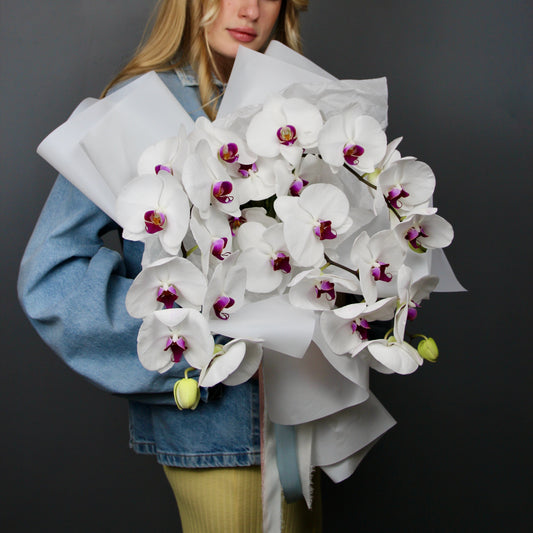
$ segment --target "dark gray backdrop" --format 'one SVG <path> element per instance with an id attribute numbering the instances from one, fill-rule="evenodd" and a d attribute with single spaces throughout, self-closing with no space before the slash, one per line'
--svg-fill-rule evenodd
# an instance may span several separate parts
<path id="1" fill-rule="evenodd" d="M 390 95 L 389 139 L 403 134 L 402 154 L 414 154 L 431 165 L 437 176 L 436 205 L 456 229 L 456 239 L 446 253 L 468 293 L 435 295 L 425 306 L 420 325 L 438 340 L 442 355 L 437 365 L 426 364 L 414 376 L 375 376 L 372 389 L 398 421 L 398 425 L 380 441 L 351 479 L 337 486 L 324 482 L 325 532 L 411 531 L 416 532 L 527 531 L 531 530 L 532 412 L 531 288 L 532 108 L 532 5 L 524 0 L 372 1 L 312 0 L 310 11 L 302 17 L 306 55 L 338 77 L 388 76 Z M 154 0 L 24 0 L 0 0 L 0 68 L 1 106 L 0 133 L 2 245 L 2 333 L 0 429 L 2 433 L 0 521 L 1 531 L 156 532 L 177 531 L 177 511 L 163 475 L 153 459 L 134 455 L 128 448 L 126 401 L 103 394 L 72 373 L 45 347 L 26 321 L 16 301 L 15 284 L 21 254 L 56 173 L 34 153 L 38 142 L 62 121 L 84 96 L 96 96 L 135 47 Z"/>

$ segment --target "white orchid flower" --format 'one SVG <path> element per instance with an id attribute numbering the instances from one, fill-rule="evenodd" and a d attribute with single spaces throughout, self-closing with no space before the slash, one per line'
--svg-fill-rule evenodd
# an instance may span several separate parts
<path id="1" fill-rule="evenodd" d="M 350 256 L 351 261 L 359 272 L 359 277 L 363 296 L 368 303 L 374 303 L 378 296 L 378 282 L 391 282 L 404 260 L 406 253 L 399 245 L 396 235 L 392 230 L 383 230 L 369 237 L 366 231 L 361 232 L 355 240 L 353 244 Z"/>
<path id="2" fill-rule="evenodd" d="M 267 215 L 266 209 L 262 207 L 252 207 L 243 209 L 240 217 L 228 217 L 229 224 L 231 229 L 231 233 L 234 238 L 236 236 L 241 226 L 247 222 L 257 222 L 266 227 L 269 227 L 279 222 L 277 220 Z"/>
<path id="3" fill-rule="evenodd" d="M 195 123 L 195 127 L 190 136 L 190 142 L 194 147 L 202 140 L 206 141 L 210 148 L 210 153 L 226 166 L 229 174 L 237 174 L 241 165 L 247 166 L 252 164 L 256 161 L 257 156 L 249 150 L 244 140 L 231 129 L 225 128 L 213 123 L 205 117 L 199 117 Z"/>
<path id="4" fill-rule="evenodd" d="M 324 160 L 334 168 L 342 167 L 345 163 L 362 173 L 373 173 L 376 166 L 383 158 L 386 152 L 387 143 L 386 136 L 378 121 L 367 115 L 360 115 L 357 109 L 351 109 L 341 114 L 333 116 L 326 122 L 319 135 L 318 142 L 318 149 Z"/>
<path id="5" fill-rule="evenodd" d="M 179 253 L 181 243 L 188 229 L 189 217 L 189 201 L 177 178 L 168 173 L 163 169 L 156 175 L 139 176 L 128 183 L 122 190 L 117 200 L 117 221 L 123 228 L 123 235 L 125 239 L 136 241 L 145 241 L 151 238 L 159 239 L 162 247 L 168 254 L 175 255 Z"/>
<path id="6" fill-rule="evenodd" d="M 235 216 L 240 216 L 239 203 L 233 181 L 221 162 L 211 154 L 209 145 L 205 140 L 201 140 L 198 144 L 195 152 L 189 155 L 184 164 L 182 179 L 183 185 L 193 205 L 198 208 L 200 214 L 204 219 L 209 216 L 209 207 L 211 206 L 227 214 Z"/>
<path id="7" fill-rule="evenodd" d="M 261 156 L 273 158 L 281 154 L 292 166 L 296 166 L 304 149 L 314 148 L 317 144 L 318 135 L 323 123 L 322 117 L 317 107 L 299 98 L 285 98 L 278 95 L 270 97 L 260 111 L 251 119 L 246 135 L 246 139 L 251 150 Z"/>
<path id="8" fill-rule="evenodd" d="M 355 294 L 359 292 L 360 288 L 356 280 L 350 280 L 334 274 L 323 271 L 320 269 L 316 268 L 301 272 L 294 277 L 289 283 L 289 299 L 292 305 L 300 308 L 320 311 L 321 310 L 331 310 L 334 306 L 336 301 L 337 293 L 341 292 Z"/>
<path id="9" fill-rule="evenodd" d="M 412 269 L 406 265 L 402 265 L 398 272 L 397 280 L 398 294 L 398 306 L 395 317 L 394 324 L 394 336 L 396 340 L 400 341 L 404 338 L 404 334 L 407 320 L 413 321 L 416 318 L 418 309 L 422 300 L 427 299 L 438 284 L 439 278 L 435 276 L 424 276 L 413 282 L 412 279 Z"/>
<path id="10" fill-rule="evenodd" d="M 184 162 L 189 152 L 189 145 L 185 129 L 182 125 L 177 136 L 164 139 L 146 149 L 140 156 L 137 166 L 138 175 L 157 174 L 161 168 L 174 175 L 180 176 L 182 171 Z"/>
<path id="11" fill-rule="evenodd" d="M 349 305 L 327 312 L 322 312 L 320 323 L 321 330 L 324 338 L 334 353 L 355 356 L 369 344 L 369 333 L 371 329 L 370 322 L 378 320 L 390 320 L 394 315 L 396 300 L 393 296 L 378 301 L 370 305 L 364 302 Z"/>
<path id="12" fill-rule="evenodd" d="M 237 238 L 238 246 L 241 251 L 238 263 L 246 269 L 247 274 L 246 289 L 256 293 L 268 293 L 278 288 L 289 281 L 292 267 L 289 254 L 283 233 L 283 224 L 279 223 L 268 228 L 257 222 L 247 222 L 240 227 Z"/>
<path id="13" fill-rule="evenodd" d="M 194 207 L 191 212 L 190 225 L 192 234 L 197 244 L 201 254 L 201 271 L 207 276 L 210 265 L 215 265 L 231 254 L 232 248 L 232 234 L 230 225 L 227 216 L 214 208 L 209 208 L 207 212 L 207 218 L 201 218 L 198 208 Z"/>
<path id="14" fill-rule="evenodd" d="M 298 265 L 303 267 L 320 266 L 324 261 L 324 253 L 327 248 L 333 248 L 341 241 L 336 238 L 348 231 L 353 223 L 349 215 L 349 202 L 345 194 L 335 186 L 328 184 L 314 184 L 307 187 L 299 197 L 278 197 L 274 204 L 275 211 L 284 224 L 284 236 L 290 254 Z"/>
<path id="15" fill-rule="evenodd" d="M 401 159 L 392 164 L 380 174 L 378 181 L 378 191 L 400 215 L 406 215 L 414 208 L 428 202 L 432 195 L 435 187 L 435 177 L 430 167 L 426 164 L 420 161 L 413 159 Z"/>
<path id="16" fill-rule="evenodd" d="M 275 161 L 271 159 L 259 157 L 254 163 L 247 165 L 241 164 L 233 180 L 241 205 L 246 203 L 251 200 L 258 201 L 271 197 L 275 194 L 276 177 L 274 169 Z"/>
<path id="17" fill-rule="evenodd" d="M 215 345 L 215 353 L 208 365 L 202 368 L 198 382 L 201 387 L 211 387 L 219 383 L 223 383 L 231 386 L 238 385 L 247 381 L 256 373 L 261 363 L 263 351 L 262 346 L 259 342 L 246 339 L 234 339 L 224 345 Z"/>
<path id="18" fill-rule="evenodd" d="M 149 314 L 163 307 L 168 309 L 173 307 L 175 303 L 182 307 L 199 309 L 203 302 L 207 288 L 207 280 L 200 270 L 189 261 L 180 257 L 171 257 L 162 259 L 144 268 L 135 279 L 126 295 L 125 304 L 130 315 L 137 318 L 143 318 Z"/>
<path id="19" fill-rule="evenodd" d="M 376 370 L 383 373 L 388 373 L 393 372 L 404 375 L 412 373 L 418 369 L 418 367 L 422 365 L 423 361 L 415 348 L 406 342 L 401 341 L 397 341 L 390 336 L 388 339 L 379 339 L 370 341 L 366 347 L 371 357 L 368 358 L 369 365 Z"/>
<path id="20" fill-rule="evenodd" d="M 417 214 L 394 226 L 393 230 L 396 234 L 403 247 L 417 253 L 423 253 L 430 249 L 444 248 L 452 242 L 454 233 L 451 225 L 443 218 L 435 214 L 423 215 Z"/>
<path id="21" fill-rule="evenodd" d="M 309 153 L 299 161 L 295 167 L 290 166 L 283 160 L 277 160 L 275 164 L 275 176 L 276 180 L 275 189 L 276 196 L 299 196 L 305 187 L 314 183 L 330 183 L 340 187 L 341 185 L 338 179 L 333 179 L 330 168 L 319 158 L 313 154 Z"/>
<path id="22" fill-rule="evenodd" d="M 232 254 L 216 267 L 209 281 L 202 312 L 206 319 L 211 319 L 228 320 L 231 314 L 241 308 L 244 304 L 244 300 L 246 284 L 246 269 L 237 263 L 239 252 Z"/>
<path id="23" fill-rule="evenodd" d="M 208 323 L 201 313 L 193 309 L 174 308 L 156 311 L 145 318 L 139 330 L 137 342 L 139 360 L 146 369 L 162 373 L 168 370 L 176 363 L 181 361 L 182 357 L 194 368 L 201 368 L 208 364 L 212 357 L 214 345 L 214 341 L 209 329 Z"/>

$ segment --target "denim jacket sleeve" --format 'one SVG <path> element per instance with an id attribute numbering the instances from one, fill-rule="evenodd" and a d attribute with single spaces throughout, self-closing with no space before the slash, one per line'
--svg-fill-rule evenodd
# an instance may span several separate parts
<path id="1" fill-rule="evenodd" d="M 141 247 L 137 246 L 138 254 L 128 254 L 138 243 L 126 243 L 124 257 L 119 253 L 104 246 L 101 236 L 116 225 L 112 220 L 64 178 L 59 176 L 48 198 L 23 257 L 19 274 L 18 289 L 20 302 L 30 321 L 44 341 L 73 369 L 101 388 L 149 403 L 173 403 L 171 391 L 177 377 L 182 377 L 187 364 L 184 360 L 163 375 L 143 369 L 137 357 L 136 342 L 140 321 L 131 317 L 125 307 L 125 296 L 140 266 Z M 198 108 L 198 100 L 192 87 L 183 87 L 174 73 L 168 73 L 163 79 L 175 95 L 186 99 L 185 108 Z"/>

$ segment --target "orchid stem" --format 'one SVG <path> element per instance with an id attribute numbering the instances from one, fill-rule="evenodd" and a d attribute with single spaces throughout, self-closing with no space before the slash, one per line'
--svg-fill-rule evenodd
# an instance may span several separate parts
<path id="1" fill-rule="evenodd" d="M 329 258 L 327 254 L 323 254 L 327 262 L 331 265 L 336 266 L 352 274 L 358 279 L 359 279 L 359 272 L 352 269 L 334 261 L 330 258 Z"/>

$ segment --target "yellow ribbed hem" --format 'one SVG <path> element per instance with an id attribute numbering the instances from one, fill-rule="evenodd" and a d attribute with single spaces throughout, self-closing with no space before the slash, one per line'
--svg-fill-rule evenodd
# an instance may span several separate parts
<path id="1" fill-rule="evenodd" d="M 218 468 L 192 469 L 163 466 L 165 473 L 174 493 L 179 511 L 183 533 L 262 533 L 261 478 L 261 471 L 259 466 L 231 468 Z M 314 506 L 310 512 L 303 501 L 288 504 L 283 501 L 283 533 L 322 533 L 320 485 L 317 481 L 314 491 Z"/>

